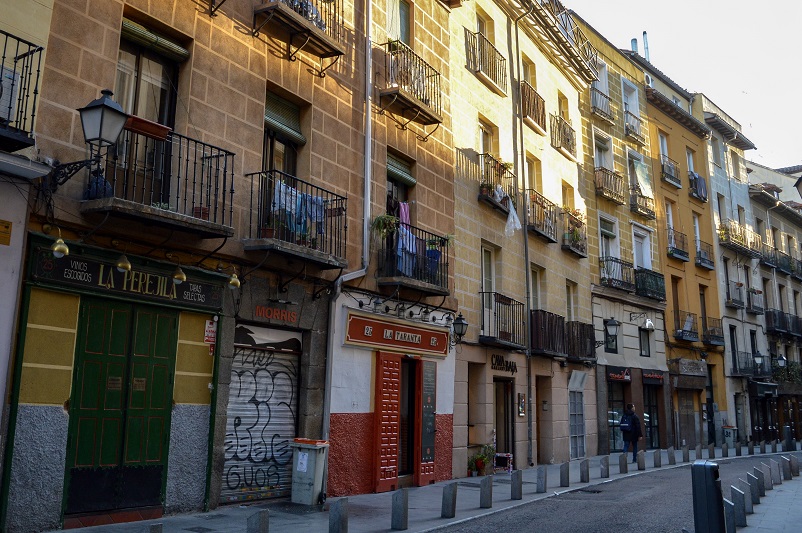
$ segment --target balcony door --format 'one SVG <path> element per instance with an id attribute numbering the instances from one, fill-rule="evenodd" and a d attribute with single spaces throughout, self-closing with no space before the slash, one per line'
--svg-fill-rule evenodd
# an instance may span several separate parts
<path id="1" fill-rule="evenodd" d="M 633 255 L 635 269 L 641 268 L 651 270 L 650 235 L 645 232 L 641 232 L 636 230 L 633 235 Z"/>
<path id="2" fill-rule="evenodd" d="M 495 313 L 495 300 L 494 296 L 495 290 L 495 262 L 494 251 L 484 246 L 481 251 L 482 257 L 482 275 L 481 282 L 483 317 L 483 329 L 482 334 L 488 336 L 496 336 L 496 329 L 494 317 Z"/>

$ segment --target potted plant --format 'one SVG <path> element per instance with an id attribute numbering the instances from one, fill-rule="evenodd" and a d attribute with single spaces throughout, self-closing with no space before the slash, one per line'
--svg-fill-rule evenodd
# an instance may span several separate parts
<path id="1" fill-rule="evenodd" d="M 400 223 L 399 217 L 387 214 L 382 215 L 377 215 L 374 219 L 371 225 L 372 230 L 376 232 L 381 238 L 385 238 L 396 231 Z"/>
<path id="2" fill-rule="evenodd" d="M 259 231 L 259 238 L 272 239 L 287 240 L 287 227 L 283 220 L 276 220 L 269 222 L 261 227 Z"/>
<path id="3" fill-rule="evenodd" d="M 196 206 L 193 210 L 193 214 L 194 218 L 198 218 L 199 219 L 209 221 L 209 206 Z"/>
<path id="4" fill-rule="evenodd" d="M 477 456 L 473 455 L 468 458 L 468 476 L 471 477 L 476 477 L 477 475 L 477 466 L 476 462 Z"/>
<path id="5" fill-rule="evenodd" d="M 488 181 L 482 181 L 479 186 L 481 196 L 491 196 L 493 189 L 493 184 Z"/>

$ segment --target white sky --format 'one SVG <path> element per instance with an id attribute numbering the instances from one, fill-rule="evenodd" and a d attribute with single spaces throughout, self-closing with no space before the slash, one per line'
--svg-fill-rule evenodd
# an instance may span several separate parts
<path id="1" fill-rule="evenodd" d="M 630 49 L 630 39 L 637 37 L 639 53 L 645 56 L 641 33 L 647 32 L 651 63 L 680 85 L 692 92 L 702 92 L 742 126 L 744 135 L 756 145 L 757 150 L 746 151 L 746 158 L 771 168 L 802 164 L 802 150 L 798 141 L 797 130 L 802 124 L 802 43 L 799 26 L 802 15 L 802 3 L 771 0 L 748 2 L 741 0 L 675 0 L 669 3 L 650 0 L 562 0 L 563 4 L 577 13 L 616 47 Z"/>

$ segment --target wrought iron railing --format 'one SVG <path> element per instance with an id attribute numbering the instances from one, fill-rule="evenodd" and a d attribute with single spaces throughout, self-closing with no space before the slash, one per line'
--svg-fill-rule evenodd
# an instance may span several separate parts
<path id="1" fill-rule="evenodd" d="M 226 226 L 232 226 L 234 183 L 233 174 L 235 154 L 207 143 L 172 132 L 168 133 L 165 138 L 156 138 L 124 129 L 116 144 L 105 150 L 106 155 L 101 165 L 101 174 L 93 172 L 89 174 L 84 194 L 85 201 L 113 197 L 150 207 Z"/>
<path id="2" fill-rule="evenodd" d="M 763 295 L 758 293 L 753 289 L 747 289 L 747 298 L 746 307 L 746 311 L 754 314 L 762 314 L 764 310 L 764 302 Z"/>
<path id="3" fill-rule="evenodd" d="M 763 355 L 761 358 L 760 363 L 754 363 L 753 369 L 753 373 L 754 377 L 770 377 L 773 375 L 772 366 L 772 357 Z M 753 354 L 753 357 L 757 354 Z"/>
<path id="4" fill-rule="evenodd" d="M 792 272 L 793 277 L 799 280 L 802 280 L 802 259 L 794 259 L 795 267 L 793 273 Z"/>
<path id="5" fill-rule="evenodd" d="M 408 46 L 400 40 L 384 43 L 387 88 L 399 88 L 415 98 L 425 105 L 438 115 L 442 113 L 441 104 L 441 74 L 420 57 Z"/>
<path id="6" fill-rule="evenodd" d="M 598 52 L 587 37 L 581 28 L 576 24 L 570 11 L 558 0 L 539 0 L 535 5 L 536 9 L 541 7 L 548 11 L 562 34 L 575 49 L 580 59 L 594 74 L 598 74 Z"/>
<path id="7" fill-rule="evenodd" d="M 745 304 L 743 293 L 743 285 L 741 282 L 731 281 L 727 281 L 726 288 L 725 303 L 727 307 L 736 308 L 743 308 Z"/>
<path id="8" fill-rule="evenodd" d="M 776 267 L 778 259 L 777 254 L 777 249 L 767 243 L 762 243 L 761 249 L 760 262 L 765 265 L 771 267 Z"/>
<path id="9" fill-rule="evenodd" d="M 630 292 L 634 292 L 636 288 L 634 268 L 633 264 L 616 257 L 599 257 L 600 280 L 600 284 L 605 286 Z"/>
<path id="10" fill-rule="evenodd" d="M 576 321 L 569 321 L 565 323 L 565 346 L 567 355 L 572 358 L 591 359 L 595 359 L 595 333 L 593 324 Z"/>
<path id="11" fill-rule="evenodd" d="M 645 217 L 652 220 L 656 219 L 655 202 L 653 198 L 643 195 L 638 187 L 633 187 L 630 191 L 630 210 Z"/>
<path id="12" fill-rule="evenodd" d="M 531 339 L 532 353 L 536 354 L 551 355 L 566 355 L 565 334 L 565 317 L 543 310 L 538 309 L 536 310 L 531 310 Z"/>
<path id="13" fill-rule="evenodd" d="M 788 333 L 793 336 L 797 337 L 802 336 L 802 319 L 798 316 L 793 314 L 787 313 L 786 316 L 786 321 L 788 325 Z"/>
<path id="14" fill-rule="evenodd" d="M 597 195 L 608 199 L 620 205 L 626 204 L 626 181 L 621 175 L 610 169 L 598 166 L 595 170 L 595 186 Z"/>
<path id="15" fill-rule="evenodd" d="M 302 0 L 265 0 L 265 4 L 274 3 L 280 3 L 287 6 L 309 22 L 312 26 L 325 33 L 337 42 L 344 43 L 346 34 L 346 30 L 344 24 L 344 6 L 345 2 L 338 0 L 322 0 L 318 1 Z"/>
<path id="16" fill-rule="evenodd" d="M 450 243 L 448 237 L 436 234 L 408 224 L 398 224 L 395 231 L 389 232 L 385 237 L 380 239 L 378 270 L 379 277 L 400 277 L 407 278 L 439 287 L 448 290 L 449 260 L 449 247 Z"/>
<path id="17" fill-rule="evenodd" d="M 515 181 L 515 175 L 511 170 L 511 165 L 503 162 L 488 152 L 479 155 L 479 160 L 478 164 L 480 185 L 480 196 L 487 196 L 498 198 L 500 203 L 505 206 L 511 199 L 517 209 Z"/>
<path id="18" fill-rule="evenodd" d="M 695 265 L 711 269 L 715 269 L 714 254 L 712 245 L 698 239 L 696 241 L 696 252 Z"/>
<path id="19" fill-rule="evenodd" d="M 24 147 L 34 145 L 33 135 L 40 81 L 42 47 L 0 29 L 0 146 L 6 151 L 12 152 Z"/>
<path id="20" fill-rule="evenodd" d="M 776 309 L 767 309 L 765 313 L 766 329 L 766 333 L 780 335 L 788 333 L 789 327 L 787 316 L 783 311 Z"/>
<path id="21" fill-rule="evenodd" d="M 591 87 L 591 111 L 601 117 L 609 121 L 615 120 L 611 108 L 611 100 L 609 96 L 598 89 L 594 87 Z"/>
<path id="22" fill-rule="evenodd" d="M 496 340 L 522 347 L 526 345 L 525 310 L 524 304 L 498 292 L 479 292 L 483 310 L 480 336 L 492 338 Z"/>
<path id="23" fill-rule="evenodd" d="M 698 324 L 697 315 L 691 312 L 680 310 L 674 310 L 674 337 L 678 340 L 695 341 L 699 340 Z"/>
<path id="24" fill-rule="evenodd" d="M 583 257 L 587 257 L 587 226 L 584 221 L 584 217 L 581 217 L 571 212 L 563 211 L 562 215 L 563 219 L 564 230 L 562 248 L 573 252 Z"/>
<path id="25" fill-rule="evenodd" d="M 690 196 L 704 202 L 708 202 L 708 193 L 706 179 L 693 171 L 689 171 L 689 196 Z"/>
<path id="26" fill-rule="evenodd" d="M 641 118 L 627 110 L 624 114 L 625 120 L 625 134 L 633 138 L 637 141 L 643 144 L 645 137 L 643 130 Z"/>
<path id="27" fill-rule="evenodd" d="M 481 74 L 489 80 L 503 92 L 507 93 L 507 79 L 506 60 L 493 44 L 482 34 L 478 32 L 472 32 L 466 28 L 465 30 L 467 47 L 467 57 L 468 67 L 475 72 Z"/>
<path id="28" fill-rule="evenodd" d="M 682 186 L 677 162 L 665 155 L 660 155 L 661 163 L 661 176 L 663 180 L 679 188 Z"/>
<path id="29" fill-rule="evenodd" d="M 689 252 L 687 242 L 687 235 L 678 231 L 671 227 L 668 227 L 666 231 L 667 235 L 667 254 L 671 257 L 685 261 L 689 261 Z"/>
<path id="30" fill-rule="evenodd" d="M 559 211 L 559 207 L 533 188 L 526 191 L 527 207 L 527 221 L 528 229 L 541 235 L 551 242 L 557 242 L 558 225 L 557 220 Z"/>
<path id="31" fill-rule="evenodd" d="M 662 301 L 666 299 L 665 279 L 663 274 L 644 268 L 637 268 L 635 271 L 635 283 L 636 287 L 635 291 L 637 295 L 646 297 Z"/>
<path id="32" fill-rule="evenodd" d="M 787 274 L 791 274 L 793 270 L 792 259 L 790 255 L 777 249 L 777 263 L 776 268 L 781 271 Z"/>
<path id="33" fill-rule="evenodd" d="M 706 344 L 719 346 L 723 346 L 725 342 L 722 321 L 720 318 L 708 317 L 702 317 L 702 341 Z"/>
<path id="34" fill-rule="evenodd" d="M 566 153 L 569 157 L 576 158 L 576 135 L 574 130 L 568 122 L 562 116 L 551 114 L 551 143 L 553 147 Z"/>
<path id="35" fill-rule="evenodd" d="M 741 224 L 735 220 L 729 219 L 718 226 L 719 243 L 723 246 L 754 257 L 759 257 L 762 253 L 761 239 L 759 234 L 753 231 L 745 225 Z"/>
<path id="36" fill-rule="evenodd" d="M 250 179 L 250 209 L 248 213 L 248 239 L 275 239 L 325 253 L 343 260 L 346 255 L 347 198 L 291 175 L 276 170 L 253 173 L 245 176 Z"/>
<path id="37" fill-rule="evenodd" d="M 522 104 L 522 111 L 523 117 L 539 127 L 545 132 L 546 128 L 546 118 L 545 101 L 529 83 L 522 81 L 520 85 Z"/>
<path id="38" fill-rule="evenodd" d="M 748 352 L 736 351 L 738 352 L 732 352 L 732 357 L 731 376 L 740 376 L 744 377 L 752 376 L 755 370 L 754 357 L 752 353 Z"/>

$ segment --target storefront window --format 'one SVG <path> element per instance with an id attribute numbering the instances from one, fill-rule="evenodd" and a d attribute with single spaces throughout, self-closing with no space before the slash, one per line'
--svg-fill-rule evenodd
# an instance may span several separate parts
<path id="1" fill-rule="evenodd" d="M 643 398 L 644 396 L 644 409 L 642 422 L 644 434 L 644 446 L 648 449 L 659 449 L 659 438 L 658 393 L 659 387 L 652 385 L 644 385 Z"/>
<path id="2" fill-rule="evenodd" d="M 619 426 L 620 420 L 623 415 L 625 405 L 624 394 L 624 383 L 608 382 L 608 416 L 609 438 L 609 444 L 611 452 L 623 450 L 623 438 Z"/>

